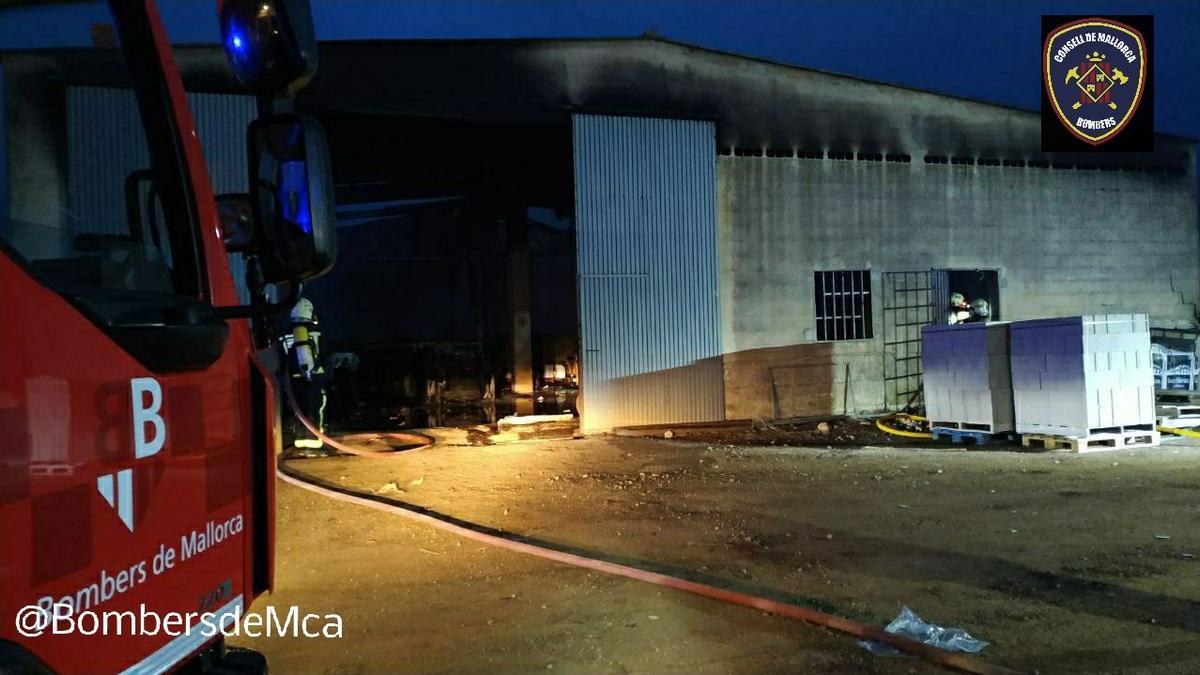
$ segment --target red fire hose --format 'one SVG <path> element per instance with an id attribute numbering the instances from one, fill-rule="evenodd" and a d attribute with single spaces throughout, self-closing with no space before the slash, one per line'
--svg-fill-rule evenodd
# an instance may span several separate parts
<path id="1" fill-rule="evenodd" d="M 1018 672 L 982 661 L 968 654 L 947 651 L 889 633 L 878 627 L 796 605 L 620 564 L 528 543 L 517 535 L 454 519 L 419 506 L 376 495 L 358 493 L 297 471 L 280 462 L 277 474 L 282 481 L 326 497 L 404 517 L 453 534 L 508 550 L 586 569 L 654 584 L 819 625 L 864 639 L 885 643 L 931 662 L 965 672 L 992 675 L 1010 674 Z M 287 377 L 284 386 L 295 417 L 318 438 L 337 450 L 360 456 L 379 455 L 338 442 L 326 435 L 300 413 Z"/>

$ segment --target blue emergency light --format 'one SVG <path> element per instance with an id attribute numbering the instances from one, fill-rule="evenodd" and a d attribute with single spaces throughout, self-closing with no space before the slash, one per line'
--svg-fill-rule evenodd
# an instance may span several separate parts
<path id="1" fill-rule="evenodd" d="M 307 0 L 227 0 L 221 9 L 220 24 L 223 46 L 232 70 L 239 81 L 258 93 L 272 95 L 291 93 L 303 86 L 310 79 L 317 67 L 317 55 L 311 23 L 311 14 Z"/>
<path id="2" fill-rule="evenodd" d="M 309 200 L 309 183 L 307 171 L 307 163 L 303 161 L 286 161 L 280 165 L 280 181 L 278 198 L 283 219 L 294 224 L 307 235 L 312 232 L 311 211 Z"/>

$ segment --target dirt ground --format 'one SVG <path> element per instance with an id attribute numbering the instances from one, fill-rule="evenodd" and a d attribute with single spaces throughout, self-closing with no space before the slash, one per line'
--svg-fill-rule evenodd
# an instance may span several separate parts
<path id="1" fill-rule="evenodd" d="M 724 423 L 632 428 L 618 430 L 616 435 L 625 437 L 664 438 L 692 441 L 709 445 L 732 445 L 745 446 L 762 445 L 852 447 L 878 445 L 901 448 L 920 447 L 928 442 L 889 435 L 876 427 L 874 420 L 843 417 L 801 420 L 766 421 L 758 420 L 747 423 Z M 913 426 L 907 430 L 928 431 L 927 426 Z M 892 420 L 892 424 L 903 424 Z"/>
<path id="2" fill-rule="evenodd" d="M 484 446 L 447 445 L 379 456 L 292 460 L 291 467 L 338 484 L 431 508 L 445 514 L 737 590 L 746 590 L 884 626 L 906 604 L 929 621 L 963 627 L 991 643 L 980 655 L 987 661 L 1031 672 L 1200 673 L 1200 445 L 1176 439 L 1157 448 L 1082 454 L 904 447 L 793 447 L 636 438 L 600 437 Z M 248 643 L 266 653 L 277 672 L 728 672 L 932 672 L 922 662 L 871 656 L 842 634 L 633 581 L 617 579 L 487 547 L 385 514 L 338 502 L 280 484 L 277 593 L 258 602 L 343 615 L 346 636 L 341 641 L 260 639 Z"/>

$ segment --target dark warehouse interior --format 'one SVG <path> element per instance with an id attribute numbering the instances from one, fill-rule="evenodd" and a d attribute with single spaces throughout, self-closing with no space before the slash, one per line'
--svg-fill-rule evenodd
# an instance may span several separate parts
<path id="1" fill-rule="evenodd" d="M 570 126 L 567 118 L 559 125 L 523 125 L 398 116 L 329 115 L 321 119 L 329 133 L 339 209 L 340 265 L 305 291 L 320 313 L 327 353 L 352 352 L 361 360 L 358 372 L 335 372 L 332 385 L 341 389 L 330 415 L 347 428 L 368 428 L 384 422 L 426 425 L 433 418 L 444 425 L 474 425 L 521 410 L 554 414 L 572 410 L 577 380 L 578 338 Z"/>

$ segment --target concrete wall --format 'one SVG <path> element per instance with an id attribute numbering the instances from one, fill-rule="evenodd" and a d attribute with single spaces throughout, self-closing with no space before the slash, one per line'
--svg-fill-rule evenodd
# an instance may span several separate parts
<path id="1" fill-rule="evenodd" d="M 718 158 L 718 210 L 721 309 L 727 419 L 747 418 L 879 410 L 884 407 L 881 273 L 942 268 L 998 268 L 1004 320 L 1098 313 L 1145 312 L 1155 326 L 1193 325 L 1200 292 L 1200 264 L 1194 167 L 1184 176 L 1132 172 L 927 164 L 916 154 L 911 163 L 818 159 L 722 156 Z M 813 275 L 814 270 L 872 269 L 874 339 L 816 344 Z M 788 398 L 781 410 L 781 389 Z"/>

